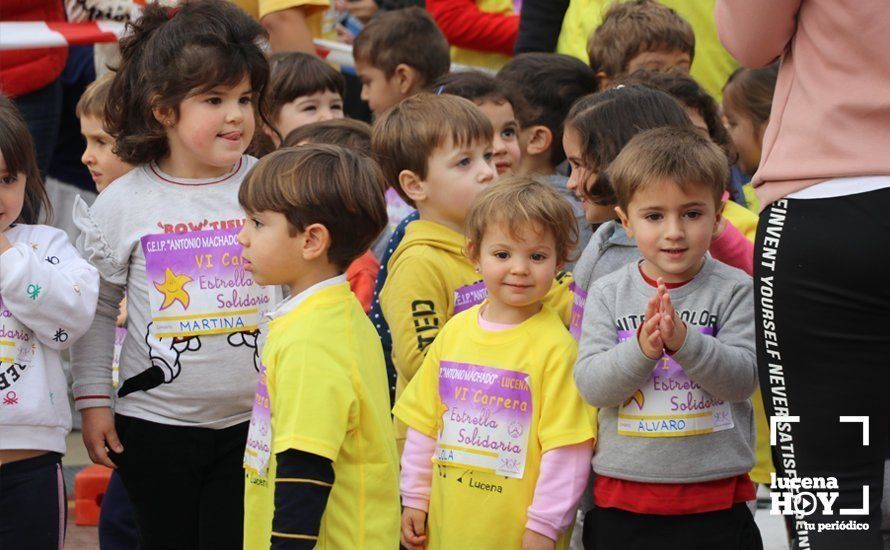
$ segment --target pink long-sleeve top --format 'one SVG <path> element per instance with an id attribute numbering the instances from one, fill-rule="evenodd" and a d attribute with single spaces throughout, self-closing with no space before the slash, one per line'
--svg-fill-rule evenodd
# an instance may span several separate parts
<path id="1" fill-rule="evenodd" d="M 828 179 L 851 176 L 890 175 L 890 102 L 887 97 L 890 83 L 890 3 L 886 0 L 717 0 L 715 14 L 719 36 L 726 49 L 743 65 L 750 67 L 764 66 L 781 57 L 781 62 L 769 124 L 764 136 L 761 164 L 753 179 L 762 208 L 791 193 Z"/>

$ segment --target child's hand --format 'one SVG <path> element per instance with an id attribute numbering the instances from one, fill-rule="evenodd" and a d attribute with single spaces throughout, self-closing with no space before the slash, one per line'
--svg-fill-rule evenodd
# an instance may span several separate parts
<path id="1" fill-rule="evenodd" d="M 532 530 L 526 529 L 522 539 L 522 550 L 553 550 L 555 547 L 555 542 L 549 538 Z"/>
<path id="2" fill-rule="evenodd" d="M 410 550 L 421 550 L 425 547 L 426 537 L 425 533 L 427 513 L 421 510 L 409 507 L 405 507 L 402 514 L 401 523 L 401 545 Z"/>
<path id="3" fill-rule="evenodd" d="M 686 325 L 680 318 L 673 306 L 668 293 L 664 285 L 659 281 L 659 290 L 661 293 L 659 328 L 664 346 L 671 351 L 676 351 L 680 349 L 685 341 L 686 335 Z"/>
<path id="4" fill-rule="evenodd" d="M 82 437 L 89 456 L 93 463 L 104 465 L 111 468 L 117 468 L 108 455 L 108 448 L 119 454 L 124 451 L 115 429 L 113 414 L 109 407 L 96 407 L 82 410 Z"/>
<path id="5" fill-rule="evenodd" d="M 638 339 L 642 352 L 649 358 L 655 360 L 661 357 L 663 353 L 664 344 L 662 340 L 660 328 L 661 313 L 660 312 L 660 305 L 662 294 L 661 288 L 659 288 L 654 296 L 648 301 L 644 324 L 638 334 Z"/>

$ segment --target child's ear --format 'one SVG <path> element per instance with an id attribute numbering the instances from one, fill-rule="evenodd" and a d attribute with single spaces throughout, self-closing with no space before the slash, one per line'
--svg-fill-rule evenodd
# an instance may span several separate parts
<path id="1" fill-rule="evenodd" d="M 402 170 L 399 174 L 399 185 L 403 191 L 415 204 L 426 199 L 426 190 L 421 179 L 418 174 L 410 170 Z"/>
<path id="2" fill-rule="evenodd" d="M 175 122 L 175 114 L 170 107 L 152 107 L 152 113 L 154 117 L 158 122 L 166 127 L 172 126 Z"/>
<path id="3" fill-rule="evenodd" d="M 716 238 L 722 235 L 726 222 L 725 218 L 723 214 L 724 208 L 726 204 L 726 200 L 722 200 L 716 210 L 715 215 L 715 221 L 714 228 L 712 234 L 712 238 Z"/>
<path id="4" fill-rule="evenodd" d="M 529 138 L 526 147 L 526 153 L 530 155 L 539 155 L 548 152 L 551 148 L 553 144 L 553 134 L 550 129 L 542 125 L 534 125 L 529 130 Z"/>
<path id="5" fill-rule="evenodd" d="M 597 71 L 596 75 L 598 82 L 599 87 L 598 91 L 603 91 L 608 89 L 612 87 L 612 80 L 608 74 L 604 71 L 600 70 L 601 71 Z"/>
<path id="6" fill-rule="evenodd" d="M 633 239 L 633 232 L 628 222 L 628 216 L 620 206 L 616 206 L 614 209 L 623 227 L 628 235 Z"/>
<path id="7" fill-rule="evenodd" d="M 314 260 L 326 255 L 331 245 L 330 234 L 327 228 L 323 225 L 319 223 L 309 225 L 305 228 L 302 234 L 302 241 L 300 247 L 300 251 L 304 260 Z"/>
<path id="8" fill-rule="evenodd" d="M 394 77 L 396 80 L 400 94 L 406 96 L 414 91 L 422 85 L 420 76 L 416 69 L 406 64 L 402 63 L 397 66 L 394 72 Z"/>

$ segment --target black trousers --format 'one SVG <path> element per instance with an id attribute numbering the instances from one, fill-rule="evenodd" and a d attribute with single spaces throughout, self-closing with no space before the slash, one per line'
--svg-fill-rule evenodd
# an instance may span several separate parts
<path id="1" fill-rule="evenodd" d="M 124 451 L 121 455 L 111 453 L 132 505 L 139 534 L 140 548 L 144 550 L 165 549 L 199 550 L 222 549 L 241 549 L 243 541 L 243 476 L 242 462 L 248 427 L 248 422 L 220 430 L 165 425 L 116 414 L 115 423 Z"/>
<path id="2" fill-rule="evenodd" d="M 50 452 L 38 457 L 0 465 L 0 550 L 61 550 L 64 542 L 67 513 L 67 503 L 61 463 L 62 454 Z"/>
<path id="3" fill-rule="evenodd" d="M 881 548 L 880 513 L 890 400 L 890 280 L 890 188 L 850 196 L 825 199 L 790 199 L 777 201 L 761 213 L 756 244 L 755 273 L 756 336 L 761 388 L 768 417 L 777 416 L 773 453 L 779 479 L 822 478 L 827 485 L 836 479 L 838 497 L 829 510 L 788 485 L 778 491 L 798 493 L 802 506 L 781 507 L 788 514 L 799 547 L 819 549 L 853 548 L 866 550 Z M 863 515 L 840 515 L 842 509 L 853 510 L 864 507 Z M 781 422 L 783 416 L 800 417 L 798 422 Z M 849 520 L 868 525 L 854 529 Z M 860 420 L 868 418 L 867 429 Z"/>
<path id="4" fill-rule="evenodd" d="M 612 508 L 595 507 L 586 514 L 584 522 L 583 543 L 586 550 L 762 550 L 763 546 L 759 530 L 746 503 L 739 503 L 729 509 L 720 511 L 672 516 L 664 515 L 640 514 Z"/>

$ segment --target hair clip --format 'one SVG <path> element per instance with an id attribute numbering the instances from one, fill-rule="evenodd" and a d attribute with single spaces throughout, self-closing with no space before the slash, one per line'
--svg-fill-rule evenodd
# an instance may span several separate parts
<path id="1" fill-rule="evenodd" d="M 179 11 L 181 7 L 176 7 L 170 8 L 167 13 L 168 20 L 172 19 Z"/>
<path id="2" fill-rule="evenodd" d="M 616 90 L 625 88 L 625 85 L 623 84 L 619 84 L 613 89 L 617 89 Z"/>
<path id="3" fill-rule="evenodd" d="M 442 85 L 438 86 L 435 91 L 435 95 L 439 96 L 440 95 L 444 92 L 445 86 L 443 83 Z"/>

